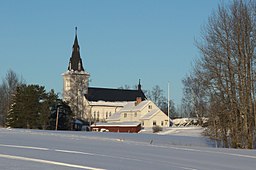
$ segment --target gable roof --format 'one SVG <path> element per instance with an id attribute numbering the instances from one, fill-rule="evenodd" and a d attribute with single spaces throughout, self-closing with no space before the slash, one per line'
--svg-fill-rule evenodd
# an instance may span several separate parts
<path id="1" fill-rule="evenodd" d="M 92 127 L 107 126 L 105 127 L 110 126 L 123 127 L 138 126 L 142 123 L 138 122 L 128 121 L 130 122 L 113 122 L 109 123 L 101 122 L 97 122 L 97 124 L 94 124 L 90 126 Z"/>
<path id="2" fill-rule="evenodd" d="M 147 100 L 145 100 L 141 102 L 137 105 L 136 106 L 134 101 L 127 102 L 121 110 L 120 108 L 120 110 L 109 117 L 106 119 L 109 121 L 116 121 L 120 120 L 120 118 L 123 112 L 133 112 L 140 111 L 151 101 Z"/>
<path id="3" fill-rule="evenodd" d="M 149 119 L 159 112 L 162 111 L 158 108 L 154 109 L 153 109 L 142 117 L 141 116 L 141 120 L 144 120 Z"/>
<path id="4" fill-rule="evenodd" d="M 108 117 L 107 121 L 119 121 L 122 115 L 122 113 L 128 112 L 132 112 L 143 111 L 141 110 L 153 101 L 148 100 L 144 100 L 137 105 L 135 105 L 135 102 L 127 102 L 127 104 L 121 109 L 120 110 L 109 117 Z M 142 120 L 148 120 L 150 119 L 157 114 L 160 113 L 166 115 L 157 107 L 148 112 L 139 119 Z"/>
<path id="5" fill-rule="evenodd" d="M 121 107 L 121 108 L 125 106 L 128 102 L 126 101 L 122 101 L 118 102 L 114 101 L 115 102 L 103 101 L 88 101 L 90 106 L 100 106 L 115 107 Z"/>
<path id="6" fill-rule="evenodd" d="M 145 107 L 152 101 L 149 100 L 145 100 L 136 105 L 135 102 L 129 102 L 119 111 L 131 112 L 140 111 Z"/>
<path id="7" fill-rule="evenodd" d="M 111 102 L 116 101 L 136 101 L 137 96 L 138 97 L 141 97 L 142 101 L 143 100 L 147 99 L 142 90 L 133 90 L 119 89 L 101 88 L 92 87 L 88 87 L 88 93 L 84 95 L 86 97 L 88 101 L 107 101 Z"/>
<path id="8" fill-rule="evenodd" d="M 109 117 L 108 116 L 107 121 L 119 121 L 121 117 L 121 112 L 117 112 L 115 113 Z"/>

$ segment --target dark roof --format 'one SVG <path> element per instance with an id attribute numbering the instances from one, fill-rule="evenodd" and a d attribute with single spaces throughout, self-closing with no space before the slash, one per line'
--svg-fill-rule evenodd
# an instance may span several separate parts
<path id="1" fill-rule="evenodd" d="M 117 89 L 101 88 L 89 87 L 88 90 L 88 94 L 85 95 L 88 101 L 107 101 L 111 102 L 118 101 L 136 101 L 137 96 L 138 97 L 141 97 L 143 101 L 144 100 L 147 99 L 142 90 L 131 90 L 121 89 Z"/>
<path id="2" fill-rule="evenodd" d="M 76 32 L 75 38 L 73 46 L 72 54 L 70 58 L 68 69 L 69 71 L 73 70 L 74 71 L 84 71 L 82 60 L 80 56 L 80 48 L 78 43 L 77 32 Z M 77 31 L 77 27 L 76 30 Z"/>

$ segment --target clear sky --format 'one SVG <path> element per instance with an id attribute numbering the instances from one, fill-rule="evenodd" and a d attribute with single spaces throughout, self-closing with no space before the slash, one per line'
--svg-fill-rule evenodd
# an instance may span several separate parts
<path id="1" fill-rule="evenodd" d="M 8 69 L 14 70 L 17 74 L 22 75 L 28 84 L 38 84 L 46 87 L 47 90 L 53 89 L 57 92 L 62 92 L 63 81 L 61 74 L 67 70 L 69 59 L 71 55 L 75 31 L 75 27 L 78 26 L 78 37 L 80 48 L 80 52 L 83 62 L 85 70 L 91 74 L 91 79 L 90 86 L 97 87 L 117 88 L 126 85 L 134 86 L 141 78 L 142 88 L 150 91 L 154 85 L 159 85 L 165 92 L 167 96 L 167 85 L 170 81 L 170 95 L 176 104 L 181 103 L 183 85 L 181 81 L 191 70 L 194 59 L 200 56 L 199 52 L 195 46 L 195 39 L 200 38 L 201 27 L 207 23 L 208 18 L 221 1 L 215 0 L 21 0 L 1 0 L 0 6 L 0 78 L 4 77 Z"/>

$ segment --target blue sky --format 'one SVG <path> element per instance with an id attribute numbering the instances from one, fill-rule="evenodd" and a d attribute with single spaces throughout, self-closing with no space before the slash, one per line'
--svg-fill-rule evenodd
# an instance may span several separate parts
<path id="1" fill-rule="evenodd" d="M 74 39 L 75 27 L 78 26 L 78 38 L 80 47 L 80 51 L 85 70 L 91 74 L 91 79 L 90 86 L 101 87 L 116 88 L 125 85 L 135 86 L 141 78 L 142 89 L 151 90 L 155 85 L 159 85 L 165 92 L 167 96 L 167 85 L 170 81 L 170 95 L 176 104 L 181 104 L 183 86 L 181 80 L 190 72 L 192 68 L 193 61 L 200 56 L 199 52 L 195 46 L 195 39 L 200 38 L 201 28 L 207 21 L 214 9 L 216 9 L 220 1 L 192 0 L 74 0 L 2 0 L 0 4 L 0 78 L 4 77 L 8 69 L 14 70 L 17 74 L 22 75 L 28 84 L 37 84 L 45 86 L 47 90 L 53 89 L 57 92 L 62 92 L 62 88 L 63 82 L 61 74 L 66 71 L 71 53 Z"/>

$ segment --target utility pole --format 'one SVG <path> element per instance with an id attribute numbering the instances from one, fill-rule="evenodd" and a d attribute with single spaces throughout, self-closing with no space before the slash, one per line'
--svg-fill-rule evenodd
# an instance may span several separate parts
<path id="1" fill-rule="evenodd" d="M 57 106 L 56 120 L 56 125 L 55 130 L 58 130 L 58 126 L 59 112 L 59 107 Z"/>

